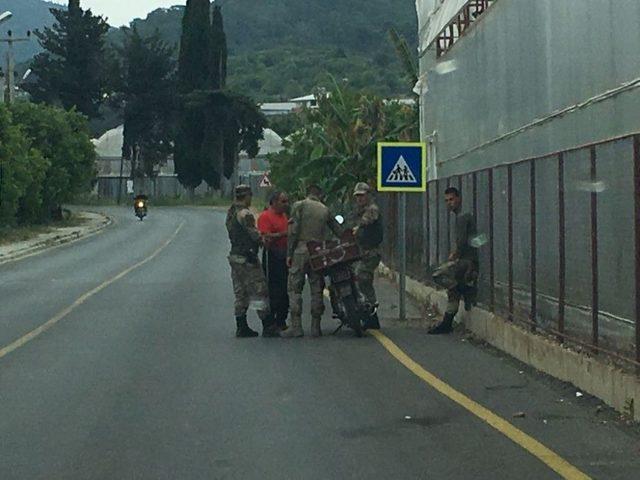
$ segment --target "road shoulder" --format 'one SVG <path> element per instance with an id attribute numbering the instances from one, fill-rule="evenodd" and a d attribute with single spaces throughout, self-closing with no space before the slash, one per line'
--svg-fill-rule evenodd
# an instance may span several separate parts
<path id="1" fill-rule="evenodd" d="M 43 252 L 61 245 L 71 243 L 89 237 L 98 233 L 113 223 L 112 219 L 102 213 L 83 211 L 76 214 L 80 218 L 85 220 L 83 224 L 78 226 L 55 228 L 50 232 L 40 234 L 31 239 L 2 245 L 0 245 L 0 265 L 11 262 Z"/>
<path id="2" fill-rule="evenodd" d="M 421 379 L 421 372 L 413 371 L 423 369 L 433 377 L 431 382 L 426 382 L 424 387 L 431 388 L 442 382 L 451 395 L 443 395 L 450 399 L 461 393 L 472 403 L 477 404 L 553 451 L 593 478 L 628 478 L 628 472 L 640 466 L 640 430 L 630 420 L 619 415 L 596 398 L 570 384 L 554 379 L 483 343 L 459 328 L 452 335 L 432 336 L 426 334 L 428 326 L 435 320 L 434 314 L 409 298 L 407 306 L 408 322 L 399 322 L 397 318 L 398 291 L 397 285 L 385 278 L 377 278 L 376 288 L 381 305 L 380 312 L 382 331 L 416 368 L 410 371 Z"/>

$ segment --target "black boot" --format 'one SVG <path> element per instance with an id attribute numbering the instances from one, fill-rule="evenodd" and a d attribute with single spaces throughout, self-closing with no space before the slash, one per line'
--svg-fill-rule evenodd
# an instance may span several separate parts
<path id="1" fill-rule="evenodd" d="M 378 330 L 380 329 L 380 325 L 378 316 L 376 311 L 376 313 L 374 313 L 364 322 L 363 327 L 366 330 Z"/>
<path id="2" fill-rule="evenodd" d="M 278 331 L 284 331 L 288 328 L 287 325 L 286 321 L 288 316 L 288 311 L 284 311 L 286 312 L 280 312 L 275 314 L 275 326 L 277 327 Z"/>
<path id="3" fill-rule="evenodd" d="M 275 338 L 280 337 L 280 329 L 275 325 L 269 325 L 271 326 L 264 327 L 262 333 L 262 337 L 267 338 Z"/>
<path id="4" fill-rule="evenodd" d="M 262 333 L 262 337 L 268 338 L 279 337 L 280 331 L 276 324 L 275 318 L 273 314 L 267 314 L 262 321 L 263 329 Z"/>
<path id="5" fill-rule="evenodd" d="M 477 288 L 472 285 L 471 286 L 467 286 L 463 292 L 463 296 L 464 304 L 465 311 L 469 311 L 477 305 Z"/>
<path id="6" fill-rule="evenodd" d="M 445 334 L 451 333 L 453 330 L 453 322 L 455 315 L 450 313 L 445 313 L 443 320 L 438 324 L 432 327 L 428 330 L 428 334 L 432 335 Z"/>
<path id="7" fill-rule="evenodd" d="M 247 319 L 246 314 L 242 316 L 237 316 L 236 319 L 237 328 L 236 333 L 236 337 L 241 338 L 245 338 L 256 337 L 259 335 L 258 332 L 254 331 L 249 327 L 247 323 Z"/>

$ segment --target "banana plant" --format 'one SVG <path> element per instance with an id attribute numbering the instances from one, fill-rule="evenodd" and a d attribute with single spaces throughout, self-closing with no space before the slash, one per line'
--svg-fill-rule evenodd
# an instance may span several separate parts
<path id="1" fill-rule="evenodd" d="M 411 107 L 384 101 L 379 97 L 367 94 L 339 85 L 335 80 L 329 92 L 316 92 L 318 108 L 302 111 L 303 127 L 285 140 L 283 151 L 270 156 L 272 182 L 278 187 L 285 189 L 295 196 L 301 197 L 308 183 L 320 184 L 327 194 L 327 200 L 331 203 L 342 203 L 348 201 L 353 184 L 362 181 L 375 185 L 377 143 L 383 141 L 401 141 L 416 140 L 418 133 L 417 111 Z"/>

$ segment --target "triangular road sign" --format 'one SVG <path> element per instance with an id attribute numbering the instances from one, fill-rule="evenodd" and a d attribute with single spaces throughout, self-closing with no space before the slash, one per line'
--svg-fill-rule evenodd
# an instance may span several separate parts
<path id="1" fill-rule="evenodd" d="M 272 184 L 269 178 L 268 173 L 265 173 L 262 178 L 259 184 L 259 187 L 264 188 L 271 188 L 272 186 Z"/>
<path id="2" fill-rule="evenodd" d="M 417 181 L 415 176 L 403 156 L 400 157 L 392 169 L 385 182 L 394 183 L 400 183 L 415 184 Z"/>

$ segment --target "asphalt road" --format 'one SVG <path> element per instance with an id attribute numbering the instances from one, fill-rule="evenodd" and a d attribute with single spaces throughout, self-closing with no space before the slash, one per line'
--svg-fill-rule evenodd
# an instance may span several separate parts
<path id="1" fill-rule="evenodd" d="M 430 387 L 391 356 L 375 338 L 354 339 L 349 333 L 318 339 L 236 339 L 223 213 L 206 209 L 152 209 L 147 220 L 139 223 L 128 210 L 106 209 L 116 223 L 98 236 L 0 267 L 0 399 L 0 479 L 497 479 L 558 479 L 558 474 L 521 446 Z M 385 304 L 383 331 L 416 362 L 455 388 L 524 431 L 590 477 L 608 479 L 640 479 L 640 438 L 635 430 L 621 427 L 610 413 L 595 414 L 595 400 L 575 398 L 573 389 L 553 382 L 492 351 L 471 344 L 458 335 L 428 339 L 423 329 L 400 326 L 393 320 L 393 293 L 388 285 L 379 284 Z M 24 336 L 50 320 L 49 328 L 33 338 Z M 324 322 L 325 333 L 335 324 L 328 317 Z M 258 328 L 258 320 L 252 312 L 249 323 Z M 516 411 L 525 411 L 525 418 L 512 418 Z"/>

